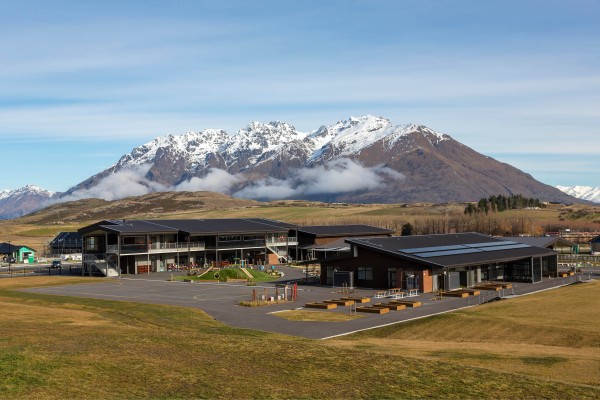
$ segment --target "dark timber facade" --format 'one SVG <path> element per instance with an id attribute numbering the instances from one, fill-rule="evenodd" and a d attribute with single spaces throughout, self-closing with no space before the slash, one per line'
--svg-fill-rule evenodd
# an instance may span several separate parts
<path id="1" fill-rule="evenodd" d="M 271 264 L 289 259 L 290 249 L 297 246 L 297 226 L 266 219 L 254 218 L 250 219 L 137 220 L 105 220 L 78 230 L 83 237 L 83 250 L 84 272 L 91 272 L 94 267 L 107 275 L 111 270 L 118 274 L 134 274 L 167 271 L 174 267 L 185 266 L 226 266 L 230 264 Z"/>
<path id="2" fill-rule="evenodd" d="M 350 256 L 341 258 L 324 260 L 321 263 L 321 282 L 332 286 L 335 272 L 352 272 L 354 285 L 359 287 L 417 289 L 421 292 L 431 292 L 440 289 L 451 290 L 463 287 L 469 287 L 485 281 L 539 282 L 545 277 L 556 276 L 558 272 L 557 253 L 551 250 L 513 241 L 500 239 L 476 233 L 412 236 L 380 238 L 358 238 L 345 240 L 351 247 Z"/>

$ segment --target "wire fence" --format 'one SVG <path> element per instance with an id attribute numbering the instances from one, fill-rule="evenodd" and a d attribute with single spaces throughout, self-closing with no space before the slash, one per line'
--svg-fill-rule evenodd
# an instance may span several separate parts
<path id="1" fill-rule="evenodd" d="M 82 269 L 81 264 L 64 264 L 57 268 L 49 266 L 24 266 L 20 265 L 12 266 L 7 266 L 0 268 L 0 279 L 5 278 L 27 277 L 38 276 L 82 276 Z"/>

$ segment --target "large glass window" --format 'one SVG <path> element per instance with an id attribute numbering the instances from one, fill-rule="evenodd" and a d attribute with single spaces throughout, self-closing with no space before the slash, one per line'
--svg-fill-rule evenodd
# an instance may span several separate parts
<path id="1" fill-rule="evenodd" d="M 98 250 L 98 245 L 97 238 L 95 237 L 87 237 L 86 240 L 86 250 Z"/>
<path id="2" fill-rule="evenodd" d="M 239 235 L 222 235 L 224 236 L 219 236 L 219 242 L 240 241 L 241 241 L 241 236 Z"/>
<path id="3" fill-rule="evenodd" d="M 360 280 L 364 280 L 368 281 L 373 280 L 373 268 L 371 267 L 358 267 L 357 275 L 357 279 Z"/>

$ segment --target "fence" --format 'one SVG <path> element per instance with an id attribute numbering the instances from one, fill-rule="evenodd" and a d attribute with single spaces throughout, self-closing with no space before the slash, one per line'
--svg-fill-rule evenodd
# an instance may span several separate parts
<path id="1" fill-rule="evenodd" d="M 7 268 L 9 267 L 3 267 L 0 271 L 0 279 L 5 278 L 21 277 L 40 276 L 69 276 L 73 275 L 80 276 L 82 275 L 82 269 L 81 264 L 64 264 L 59 268 L 52 268 L 49 266 L 30 266 L 22 267 L 22 266 Z"/>
<path id="2" fill-rule="evenodd" d="M 481 290 L 480 295 L 469 296 L 464 299 L 466 306 L 473 306 L 513 296 L 518 296 L 551 289 L 562 286 L 570 285 L 587 280 L 592 279 L 592 274 L 587 272 L 561 278 L 555 278 L 547 279 L 541 282 L 537 282 L 533 284 L 523 284 L 513 283 L 511 288 L 502 289 L 499 291 L 495 291 Z"/>

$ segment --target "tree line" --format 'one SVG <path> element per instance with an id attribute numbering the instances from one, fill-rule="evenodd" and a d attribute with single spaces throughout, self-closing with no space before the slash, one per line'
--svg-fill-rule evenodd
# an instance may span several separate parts
<path id="1" fill-rule="evenodd" d="M 508 210 L 530 208 L 541 208 L 545 205 L 538 199 L 525 197 L 521 194 L 511 195 L 507 196 L 503 195 L 493 195 L 488 198 L 481 198 L 476 205 L 469 203 L 464 210 L 464 214 L 472 215 L 480 213 L 485 213 L 487 216 L 489 212 L 495 213 Z"/>

